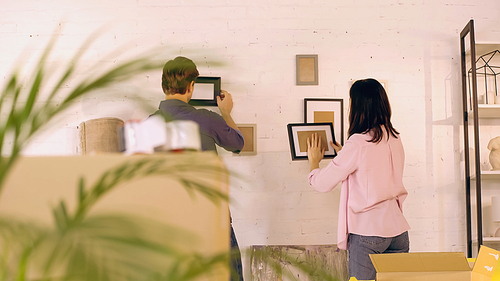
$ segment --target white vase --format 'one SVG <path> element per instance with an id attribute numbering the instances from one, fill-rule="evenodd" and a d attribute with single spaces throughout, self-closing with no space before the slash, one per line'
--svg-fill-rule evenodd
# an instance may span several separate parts
<path id="1" fill-rule="evenodd" d="M 500 135 L 496 137 L 491 139 L 487 145 L 487 149 L 490 150 L 489 159 L 489 161 L 492 167 L 492 170 L 500 170 Z"/>

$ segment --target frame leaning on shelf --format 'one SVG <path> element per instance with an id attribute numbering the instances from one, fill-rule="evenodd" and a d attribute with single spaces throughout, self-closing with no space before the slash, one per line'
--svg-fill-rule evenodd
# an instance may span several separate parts
<path id="1" fill-rule="evenodd" d="M 460 34 L 461 68 L 464 137 L 463 142 L 463 151 L 465 166 L 464 172 L 465 176 L 465 186 L 467 237 L 467 253 L 468 257 L 472 257 L 474 253 L 478 253 L 480 246 L 485 243 L 500 242 L 500 237 L 485 237 L 483 217 L 483 195 L 488 197 L 487 193 L 483 194 L 482 181 L 500 181 L 500 171 L 481 171 L 480 150 L 480 128 L 479 119 L 500 119 L 500 105 L 483 98 L 480 104 L 477 92 L 486 95 L 490 86 L 482 85 L 478 91 L 478 75 L 485 79 L 486 74 L 476 71 L 482 67 L 477 68 L 478 56 L 481 58 L 495 50 L 500 48 L 500 44 L 477 44 L 475 40 L 474 29 L 474 23 L 471 19 Z M 496 89 L 496 80 L 494 80 L 494 86 Z M 493 77 L 496 79 L 496 73 Z"/>
<path id="2" fill-rule="evenodd" d="M 467 238 L 467 253 L 468 257 L 472 257 L 472 206 L 471 202 L 472 184 L 472 177 L 476 177 L 475 184 L 476 197 L 477 231 L 478 247 L 483 244 L 482 237 L 482 219 L 481 196 L 481 174 L 479 162 L 480 157 L 479 150 L 478 106 L 477 99 L 477 80 L 475 62 L 476 55 L 475 47 L 474 23 L 471 19 L 460 34 L 461 66 L 462 90 L 464 133 L 464 145 L 466 204 Z M 468 87 L 467 78 L 468 74 L 467 63 L 468 56 L 471 72 L 470 87 Z M 472 138 L 469 132 L 469 128 L 472 124 Z M 470 153 L 471 144 L 474 152 Z M 473 163 L 473 169 L 470 168 Z"/>

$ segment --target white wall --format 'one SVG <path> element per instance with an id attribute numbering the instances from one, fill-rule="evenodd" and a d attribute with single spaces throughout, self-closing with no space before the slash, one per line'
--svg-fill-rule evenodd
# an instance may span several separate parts
<path id="1" fill-rule="evenodd" d="M 291 161 L 285 124 L 303 121 L 303 99 L 315 97 L 345 98 L 346 116 L 349 84 L 355 79 L 373 77 L 388 81 L 388 91 L 393 111 L 393 124 L 400 131 L 406 150 L 405 184 L 410 194 L 404 208 L 411 228 L 411 251 L 465 251 L 465 198 L 461 158 L 461 108 L 459 34 L 470 19 L 475 19 L 477 41 L 500 42 L 500 1 L 436 0 L 355 0 L 343 1 L 321 0 L 178 0 L 134 0 L 66 1 L 60 0 L 18 1 L 2 0 L 0 7 L 0 74 L 3 81 L 16 60 L 23 52 L 21 63 L 29 62 L 42 50 L 54 29 L 60 35 L 56 55 L 58 63 L 77 49 L 88 35 L 104 24 L 113 24 L 88 51 L 84 65 L 98 60 L 131 40 L 131 52 L 139 52 L 153 46 L 163 46 L 173 56 L 186 55 L 198 64 L 202 75 L 221 76 L 223 87 L 234 95 L 233 116 L 236 123 L 257 123 L 258 151 L 257 156 L 233 156 L 228 153 L 221 153 L 228 167 L 248 178 L 247 182 L 235 181 L 231 190 L 235 201 L 232 210 L 236 233 L 242 247 L 254 244 L 335 244 L 339 189 L 325 195 L 313 192 L 307 182 L 308 161 Z M 119 85 L 114 96 L 107 97 L 102 93 L 97 97 L 84 99 L 68 112 L 66 118 L 37 138 L 25 153 L 31 155 L 68 155 L 77 153 L 77 123 L 88 119 L 103 116 L 114 116 L 126 119 L 148 116 L 125 102 L 123 95 L 140 94 L 154 106 L 161 100 L 160 72 L 140 76 L 132 85 Z M 295 86 L 295 54 L 319 54 L 319 86 Z M 213 61 L 224 62 L 223 66 L 215 65 Z"/>

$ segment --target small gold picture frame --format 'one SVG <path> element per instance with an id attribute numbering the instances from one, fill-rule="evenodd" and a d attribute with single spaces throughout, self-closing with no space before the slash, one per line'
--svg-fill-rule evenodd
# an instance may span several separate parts
<path id="1" fill-rule="evenodd" d="M 245 141 L 244 146 L 240 152 L 239 154 L 233 154 L 236 155 L 256 155 L 257 153 L 257 135 L 256 131 L 257 129 L 257 125 L 255 124 L 237 124 L 238 129 L 239 129 L 243 136 Z"/>
<path id="2" fill-rule="evenodd" d="M 318 55 L 314 54 L 309 55 L 296 55 L 296 85 L 319 85 L 318 78 Z"/>

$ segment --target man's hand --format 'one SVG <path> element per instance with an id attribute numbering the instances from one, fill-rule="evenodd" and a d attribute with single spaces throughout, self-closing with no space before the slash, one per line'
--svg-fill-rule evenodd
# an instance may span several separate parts
<path id="1" fill-rule="evenodd" d="M 222 115 L 230 115 L 231 112 L 233 107 L 233 102 L 231 94 L 226 91 L 222 90 L 220 96 L 217 96 L 217 104 Z"/>
<path id="2" fill-rule="evenodd" d="M 236 130 L 239 130 L 237 126 L 232 118 L 230 113 L 231 113 L 233 106 L 233 102 L 231 94 L 226 91 L 222 90 L 220 96 L 217 96 L 217 104 L 223 118 L 230 127 Z"/>
<path id="3" fill-rule="evenodd" d="M 319 168 L 319 164 L 321 160 L 322 160 L 324 155 L 325 149 L 321 144 L 321 137 L 316 134 L 318 133 L 313 133 L 310 138 L 307 138 L 307 147 L 308 145 L 307 154 L 310 165 L 311 171 L 317 168 Z"/>

